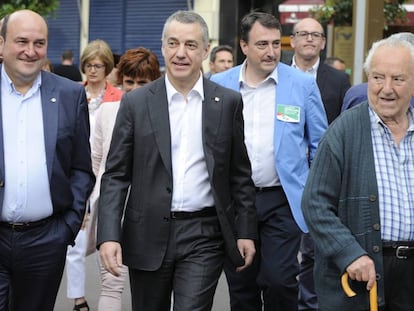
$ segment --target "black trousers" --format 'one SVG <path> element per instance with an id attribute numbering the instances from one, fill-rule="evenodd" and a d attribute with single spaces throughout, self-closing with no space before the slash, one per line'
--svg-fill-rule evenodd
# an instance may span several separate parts
<path id="1" fill-rule="evenodd" d="M 383 256 L 384 272 L 385 304 L 386 302 L 385 308 L 379 309 L 385 311 L 414 311 L 414 256 L 407 259 L 399 259 L 394 256 Z"/>
<path id="2" fill-rule="evenodd" d="M 64 222 L 62 218 L 57 217 L 52 219 L 44 225 L 19 231 L 4 227 L 0 225 L 0 311 L 10 310 L 15 311 L 53 311 L 55 302 L 64 268 L 67 247 L 73 234 L 70 229 Z"/>
<path id="3" fill-rule="evenodd" d="M 257 193 L 256 198 L 256 205 L 259 221 L 258 226 L 260 239 L 253 265 L 240 273 L 237 273 L 231 263 L 226 261 L 225 270 L 227 281 L 229 285 L 231 311 L 262 311 L 263 305 L 265 311 L 298 311 L 298 285 L 297 276 L 299 272 L 299 266 L 297 258 L 300 244 L 301 232 L 293 218 L 284 190 L 280 187 L 273 191 Z"/>
<path id="4" fill-rule="evenodd" d="M 211 311 L 214 296 L 218 281 L 222 271 L 224 258 L 224 244 L 217 216 L 186 219 L 171 219 L 170 238 L 165 258 L 160 269 L 153 271 L 146 271 L 129 268 L 132 302 L 132 311 L 138 311 L 142 310 L 149 311 L 169 311 L 171 303 L 171 293 L 173 293 L 173 311 Z"/>
<path id="5" fill-rule="evenodd" d="M 301 255 L 300 267 L 299 282 L 299 304 L 298 311 L 318 311 L 318 304 L 317 297 L 315 289 L 313 273 L 314 273 L 314 244 L 311 236 L 308 232 L 307 234 L 302 234 L 300 249 Z"/>

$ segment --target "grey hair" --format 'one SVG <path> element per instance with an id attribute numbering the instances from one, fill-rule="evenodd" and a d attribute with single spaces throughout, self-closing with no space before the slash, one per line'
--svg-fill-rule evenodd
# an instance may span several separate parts
<path id="1" fill-rule="evenodd" d="M 409 32 L 401 32 L 390 35 L 390 38 L 396 38 L 400 40 L 406 41 L 414 45 L 414 34 Z"/>
<path id="2" fill-rule="evenodd" d="M 403 39 L 402 38 L 395 35 L 386 38 L 378 41 L 374 43 L 369 51 L 364 63 L 363 68 L 367 76 L 370 73 L 373 56 L 380 47 L 389 47 L 391 48 L 404 47 L 408 49 L 411 55 L 411 65 L 414 70 L 414 46 L 409 40 Z"/>
<path id="3" fill-rule="evenodd" d="M 172 21 L 176 21 L 181 23 L 188 24 L 198 23 L 201 26 L 202 30 L 202 36 L 204 47 L 207 48 L 209 44 L 209 36 L 208 27 L 204 19 L 198 14 L 192 11 L 183 11 L 179 10 L 181 11 L 176 11 L 176 12 L 169 16 L 164 25 L 162 33 L 162 37 L 161 40 L 164 41 L 166 33 L 166 29 Z"/>

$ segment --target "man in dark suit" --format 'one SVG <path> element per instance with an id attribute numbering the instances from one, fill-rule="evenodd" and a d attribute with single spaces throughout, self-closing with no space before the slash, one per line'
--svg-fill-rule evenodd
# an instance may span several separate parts
<path id="1" fill-rule="evenodd" d="M 291 45 L 294 49 L 294 55 L 292 61 L 292 66 L 312 75 L 316 78 L 317 84 L 321 93 L 322 98 L 329 124 L 340 114 L 343 99 L 346 92 L 350 87 L 349 76 L 345 73 L 334 68 L 322 62 L 320 58 L 320 52 L 325 48 L 326 40 L 322 25 L 316 20 L 312 18 L 306 18 L 299 21 L 294 27 L 291 37 Z"/>
<path id="2" fill-rule="evenodd" d="M 322 62 L 320 58 L 320 53 L 325 47 L 326 41 L 322 25 L 316 20 L 312 18 L 305 18 L 300 21 L 294 26 L 291 38 L 291 45 L 295 51 L 292 61 L 292 66 L 315 77 L 322 99 L 329 124 L 340 114 L 343 100 L 346 92 L 350 86 L 349 76 L 345 73 L 334 68 Z M 309 234 L 303 234 L 301 242 L 301 270 L 299 278 L 299 310 L 318 310 L 317 299 L 314 287 L 313 271 L 314 259 L 314 247 L 313 242 Z"/>
<path id="3" fill-rule="evenodd" d="M 85 210 L 86 202 L 94 181 L 91 164 L 89 142 L 89 124 L 86 97 L 83 87 L 76 83 L 41 70 L 46 58 L 48 32 L 46 23 L 42 17 L 33 11 L 22 10 L 5 17 L 1 31 L 0 42 L 3 58 L 0 82 L 1 91 L 0 104 L 0 247 L 0 310 L 17 310 L 53 311 L 53 309 L 64 267 L 67 245 L 72 244 L 81 224 Z"/>
<path id="4" fill-rule="evenodd" d="M 170 310 L 171 296 L 173 291 L 174 309 L 184 311 L 211 310 L 215 291 L 226 253 L 241 270 L 250 265 L 255 252 L 254 241 L 257 235 L 254 201 L 255 190 L 251 178 L 251 170 L 244 140 L 241 94 L 222 87 L 203 78 L 201 71 L 202 61 L 207 58 L 209 49 L 208 29 L 204 20 L 195 12 L 179 11 L 167 18 L 162 35 L 162 50 L 166 66 L 166 75 L 152 83 L 124 95 L 119 110 L 113 134 L 105 172 L 102 178 L 99 206 L 97 242 L 103 264 L 109 272 L 118 275 L 120 266 L 123 262 L 129 267 L 133 310 Z M 130 186 L 129 196 L 124 212 L 124 204 Z M 121 219 L 124 213 L 125 217 L 121 228 Z"/>

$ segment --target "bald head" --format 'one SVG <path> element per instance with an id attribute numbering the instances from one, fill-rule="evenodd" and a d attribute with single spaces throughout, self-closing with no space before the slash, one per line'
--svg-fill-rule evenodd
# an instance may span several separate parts
<path id="1" fill-rule="evenodd" d="M 43 67 L 46 58 L 47 48 L 47 38 L 48 32 L 45 20 L 38 14 L 29 10 L 19 10 L 5 17 L 3 21 L 2 34 L 0 38 L 0 50 L 2 54 L 4 68 L 7 74 L 12 81 L 16 89 L 23 94 L 28 91 Z"/>
<path id="2" fill-rule="evenodd" d="M 1 21 L 0 28 L 0 34 L 5 41 L 8 34 L 8 29 L 21 25 L 22 26 L 27 25 L 38 28 L 40 31 L 44 33 L 47 38 L 48 31 L 46 22 L 42 16 L 35 12 L 30 10 L 20 10 L 14 12 L 9 15 L 5 16 Z"/>
<path id="3" fill-rule="evenodd" d="M 295 24 L 294 29 L 294 34 L 296 31 L 300 31 L 304 30 L 306 31 L 313 32 L 315 31 L 320 33 L 324 33 L 324 31 L 322 26 L 316 19 L 312 18 L 304 18 Z"/>

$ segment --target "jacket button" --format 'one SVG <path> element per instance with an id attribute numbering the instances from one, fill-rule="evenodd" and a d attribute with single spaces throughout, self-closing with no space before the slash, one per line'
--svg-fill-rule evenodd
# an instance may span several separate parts
<path id="1" fill-rule="evenodd" d="M 380 224 L 376 223 L 374 224 L 373 225 L 373 229 L 377 231 L 381 230 L 380 229 Z"/>
<path id="2" fill-rule="evenodd" d="M 377 196 L 375 195 L 371 195 L 370 194 L 369 199 L 371 202 L 375 202 L 377 198 Z"/>
<path id="3" fill-rule="evenodd" d="M 380 247 L 378 245 L 374 245 L 373 247 L 373 251 L 374 253 L 378 253 L 380 251 Z"/>
<path id="4" fill-rule="evenodd" d="M 166 188 L 166 189 L 169 194 L 173 193 L 172 192 L 172 189 L 169 187 Z"/>
<path id="5" fill-rule="evenodd" d="M 0 187 L 4 187 L 4 181 L 2 180 L 0 180 Z"/>

